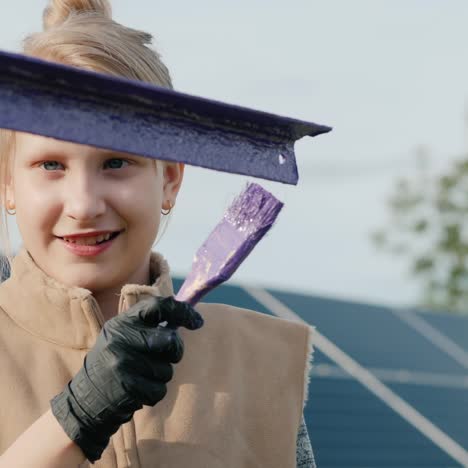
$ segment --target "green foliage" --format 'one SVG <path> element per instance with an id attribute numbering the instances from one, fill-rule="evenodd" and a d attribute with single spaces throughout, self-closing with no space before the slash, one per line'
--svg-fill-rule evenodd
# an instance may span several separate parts
<path id="1" fill-rule="evenodd" d="M 418 169 L 413 177 L 397 180 L 387 204 L 389 221 L 387 226 L 372 233 L 372 241 L 378 248 L 395 255 L 404 255 L 408 260 L 411 272 L 422 284 L 420 305 L 428 308 L 452 312 L 468 313 L 468 155 L 452 164 L 443 174 L 436 176 L 429 175 L 426 155 L 420 155 Z"/>

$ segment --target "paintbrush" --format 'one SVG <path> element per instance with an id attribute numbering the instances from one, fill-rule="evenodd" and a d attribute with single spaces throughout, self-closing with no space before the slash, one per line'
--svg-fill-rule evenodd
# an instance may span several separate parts
<path id="1" fill-rule="evenodd" d="M 284 204 L 279 201 L 270 193 L 257 184 L 251 182 L 246 188 L 233 202 L 225 213 L 221 222 L 217 225 L 197 252 L 194 257 L 191 270 L 176 296 L 177 300 L 187 302 L 194 306 L 206 294 L 214 288 L 229 279 L 244 260 L 272 226 Z"/>

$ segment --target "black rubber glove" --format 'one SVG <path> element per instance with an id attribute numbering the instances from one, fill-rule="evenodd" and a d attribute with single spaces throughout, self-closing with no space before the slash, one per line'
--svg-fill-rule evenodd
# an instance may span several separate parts
<path id="1" fill-rule="evenodd" d="M 70 438 L 81 448 L 88 460 L 92 463 L 100 458 L 111 437 L 123 423 L 128 422 L 136 411 L 144 405 L 153 406 L 164 398 L 167 391 L 166 384 L 173 376 L 172 364 L 178 362 L 182 359 L 184 348 L 183 342 L 176 330 L 179 325 L 194 331 L 203 325 L 202 317 L 189 304 L 170 298 L 153 298 L 139 302 L 124 313 L 114 317 L 105 323 L 94 346 L 86 355 L 83 366 L 60 394 L 56 396 L 50 401 L 52 412 Z M 159 324 L 167 321 L 167 328 Z"/>

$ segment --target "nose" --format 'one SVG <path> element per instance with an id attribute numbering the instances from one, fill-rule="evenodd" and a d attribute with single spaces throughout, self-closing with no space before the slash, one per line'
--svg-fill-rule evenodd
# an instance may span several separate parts
<path id="1" fill-rule="evenodd" d="M 65 215 L 75 220 L 82 221 L 92 220 L 98 217 L 104 213 L 106 209 L 106 203 L 103 195 L 102 185 L 95 176 L 82 171 L 68 178 L 67 183 L 65 188 L 66 192 L 64 207 L 64 211 Z"/>

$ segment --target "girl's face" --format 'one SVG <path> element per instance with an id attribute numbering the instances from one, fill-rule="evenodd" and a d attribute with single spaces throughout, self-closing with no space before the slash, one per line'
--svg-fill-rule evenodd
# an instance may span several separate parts
<path id="1" fill-rule="evenodd" d="M 151 159 L 53 139 L 41 136 L 17 132 L 11 182 L 7 191 L 8 201 L 15 207 L 18 227 L 26 248 L 40 268 L 47 274 L 65 285 L 82 287 L 97 292 L 124 284 L 147 280 L 150 251 L 158 232 L 162 208 L 168 209 L 170 201 L 173 205 L 183 178 L 184 165 L 179 163 L 160 163 L 157 168 Z M 91 256 L 78 255 L 64 237 L 99 231 L 121 234 L 107 244 L 107 248 Z M 97 239 L 87 238 L 94 243 Z"/>

